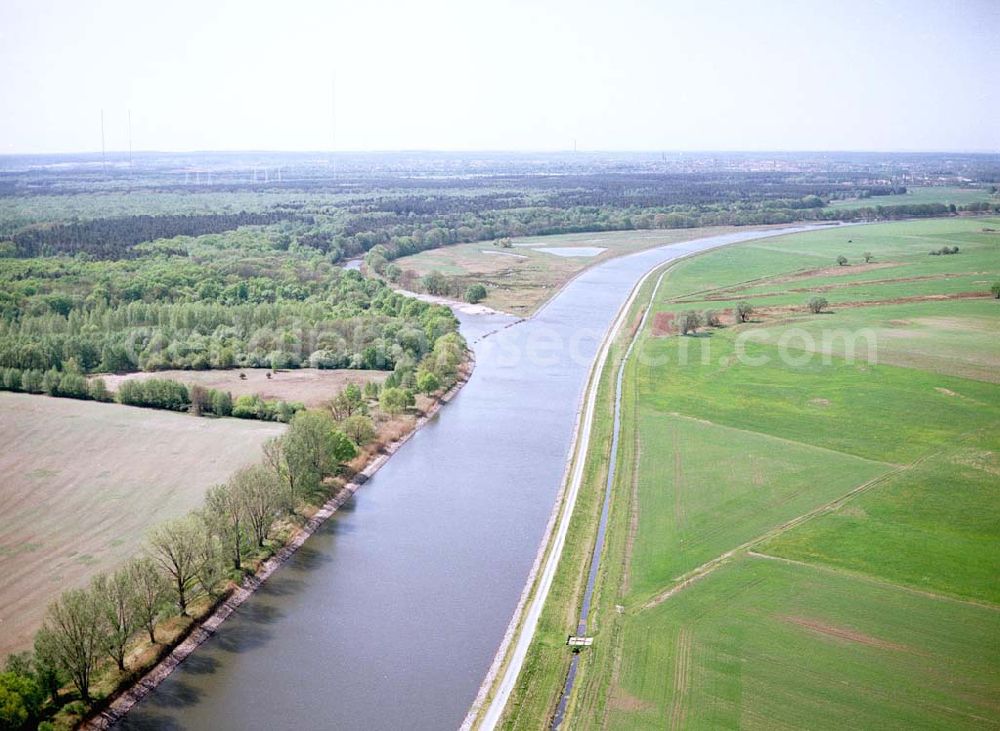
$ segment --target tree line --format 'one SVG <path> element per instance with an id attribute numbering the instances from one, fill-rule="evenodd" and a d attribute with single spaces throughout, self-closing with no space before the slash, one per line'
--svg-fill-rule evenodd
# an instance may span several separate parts
<path id="1" fill-rule="evenodd" d="M 229 213 L 138 215 L 109 218 L 98 218 L 62 223 L 32 224 L 16 230 L 5 239 L 0 238 L 0 252 L 6 249 L 21 258 L 84 254 L 96 260 L 129 258 L 137 255 L 133 248 L 143 242 L 182 236 L 195 236 L 232 230 L 244 226 L 268 225 L 291 218 L 300 219 L 298 215 L 276 210 L 269 211 Z"/>
<path id="2" fill-rule="evenodd" d="M 18 314 L 0 320 L 0 367 L 28 370 L 65 370 L 71 362 L 83 373 L 250 367 L 290 368 L 305 367 L 391 370 L 399 363 L 416 362 L 426 354 L 437 337 L 457 329 L 457 321 L 447 308 L 414 300 L 391 291 L 387 285 L 349 271 L 330 283 L 326 298 L 255 304 L 129 302 L 112 306 L 101 302 L 80 302 L 67 307 L 35 294 L 39 307 L 31 303 Z"/>

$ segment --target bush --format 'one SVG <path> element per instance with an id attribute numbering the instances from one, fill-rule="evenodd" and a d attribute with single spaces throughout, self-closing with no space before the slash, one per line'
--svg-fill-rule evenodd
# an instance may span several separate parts
<path id="1" fill-rule="evenodd" d="M 109 402 L 113 400 L 113 396 L 107 388 L 103 378 L 93 378 L 88 385 L 88 391 L 90 399 L 100 402 Z"/>
<path id="2" fill-rule="evenodd" d="M 0 676 L 0 729 L 17 729 L 26 726 L 29 720 L 37 718 L 44 699 L 44 693 L 32 677 L 16 672 L 2 672 Z"/>
<path id="3" fill-rule="evenodd" d="M 252 395 L 242 395 L 237 398 L 232 409 L 232 417 L 248 419 L 266 418 L 267 412 L 267 407 L 265 403 L 259 395 L 254 394 Z"/>
<path id="4" fill-rule="evenodd" d="M 736 315 L 736 320 L 738 323 L 743 322 L 747 322 L 755 310 L 749 301 L 742 301 L 737 304 L 735 309 Z"/>
<path id="5" fill-rule="evenodd" d="M 678 330 L 683 336 L 694 332 L 702 325 L 701 318 L 698 312 L 690 310 L 680 314 L 677 319 L 677 324 Z"/>
<path id="6" fill-rule="evenodd" d="M 845 266 L 848 264 L 848 260 L 846 256 L 841 255 L 837 257 L 837 264 L 840 266 Z"/>
<path id="7" fill-rule="evenodd" d="M 21 370 L 16 368 L 6 368 L 2 370 L 2 376 L 0 376 L 0 385 L 4 390 L 11 391 L 18 391 L 22 390 L 22 386 L 23 374 Z"/>
<path id="8" fill-rule="evenodd" d="M 828 301 L 822 297 L 812 297 L 807 304 L 810 311 L 815 314 L 823 312 L 828 306 Z"/>
<path id="9" fill-rule="evenodd" d="M 343 424 L 343 430 L 348 437 L 357 445 L 362 446 L 372 441 L 376 435 L 376 431 L 372 419 L 366 415 L 358 414 L 354 414 L 346 419 Z"/>
<path id="10" fill-rule="evenodd" d="M 338 353 L 335 351 L 327 349 L 321 349 L 313 352 L 309 357 L 308 362 L 311 367 L 319 369 L 336 369 L 349 367 L 349 358 L 346 354 Z"/>
<path id="11" fill-rule="evenodd" d="M 296 412 L 296 408 L 293 404 L 280 400 L 274 403 L 273 412 L 273 416 L 274 420 L 283 423 L 289 423 Z"/>
<path id="12" fill-rule="evenodd" d="M 119 404 L 141 406 L 169 410 L 182 411 L 186 409 L 190 403 L 189 391 L 184 384 L 166 379 L 152 378 L 144 381 L 136 380 L 126 380 L 119 387 L 117 397 Z"/>
<path id="13" fill-rule="evenodd" d="M 475 304 L 486 298 L 487 294 L 487 290 L 483 284 L 478 283 L 469 286 L 465 293 L 465 299 L 467 303 Z"/>
<path id="14" fill-rule="evenodd" d="M 426 275 L 421 279 L 421 283 L 424 290 L 431 295 L 441 296 L 447 294 L 448 286 L 447 278 L 439 271 L 435 270 Z"/>
<path id="15" fill-rule="evenodd" d="M 380 399 L 380 405 L 381 409 L 392 416 L 401 412 L 407 407 L 413 405 L 415 401 L 413 394 L 407 389 L 396 387 L 388 387 L 383 389 Z"/>
<path id="16" fill-rule="evenodd" d="M 224 391 L 213 390 L 211 397 L 212 407 L 212 413 L 218 416 L 227 417 L 232 415 L 233 407 L 233 402 L 231 393 Z"/>
<path id="17" fill-rule="evenodd" d="M 62 377 L 59 371 L 53 368 L 45 372 L 42 378 L 42 391 L 50 396 L 56 396 L 60 395 L 59 389 L 59 385 Z"/>
<path id="18" fill-rule="evenodd" d="M 40 370 L 34 369 L 29 369 L 22 372 L 22 390 L 28 393 L 41 393 L 44 391 L 43 378 L 43 374 Z"/>
<path id="19" fill-rule="evenodd" d="M 65 397 L 81 399 L 88 399 L 90 395 L 86 379 L 81 375 L 74 373 L 63 373 L 59 380 L 58 389 L 58 395 Z"/>
<path id="20" fill-rule="evenodd" d="M 438 390 L 442 385 L 440 380 L 433 372 L 424 370 L 418 372 L 416 378 L 416 387 L 420 393 L 430 394 Z"/>

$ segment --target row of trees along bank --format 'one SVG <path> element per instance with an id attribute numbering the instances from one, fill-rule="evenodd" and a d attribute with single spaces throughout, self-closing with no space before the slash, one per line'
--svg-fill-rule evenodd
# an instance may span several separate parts
<path id="1" fill-rule="evenodd" d="M 140 554 L 110 573 L 96 575 L 87 587 L 69 589 L 50 605 L 32 651 L 10 656 L 0 677 L 0 728 L 70 728 L 105 704 L 116 693 L 132 684 L 190 632 L 196 621 L 207 616 L 242 580 L 293 538 L 308 517 L 337 491 L 351 473 L 344 465 L 350 461 L 355 468 L 411 429 L 413 422 L 401 423 L 401 415 L 416 403 L 417 391 L 436 396 L 456 383 L 466 351 L 459 335 L 444 336 L 418 367 L 405 373 L 394 372 L 381 388 L 375 383 L 348 385 L 322 408 L 295 412 L 284 435 L 265 443 L 262 462 L 239 470 L 227 482 L 209 489 L 202 508 L 152 529 Z"/>

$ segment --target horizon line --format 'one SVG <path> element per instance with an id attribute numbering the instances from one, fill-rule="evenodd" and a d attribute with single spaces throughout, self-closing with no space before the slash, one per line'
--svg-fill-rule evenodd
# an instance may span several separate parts
<path id="1" fill-rule="evenodd" d="M 421 154 L 473 155 L 478 154 L 554 154 L 576 155 L 607 154 L 611 155 L 646 154 L 660 155 L 665 154 L 847 154 L 855 153 L 872 154 L 955 154 L 1000 155 L 1000 149 L 970 148 L 902 148 L 890 149 L 836 148 L 824 149 L 816 148 L 784 149 L 746 148 L 692 149 L 646 148 L 624 149 L 520 148 L 476 148 L 460 149 L 438 148 L 383 148 L 335 150 L 301 150 L 260 148 L 220 149 L 205 148 L 177 150 L 156 149 L 132 150 L 131 155 L 238 154 L 336 155 Z M 102 150 L 90 150 L 62 151 L 0 152 L 0 157 L 58 156 L 102 156 Z M 129 155 L 129 150 L 105 150 L 106 155 Z"/>

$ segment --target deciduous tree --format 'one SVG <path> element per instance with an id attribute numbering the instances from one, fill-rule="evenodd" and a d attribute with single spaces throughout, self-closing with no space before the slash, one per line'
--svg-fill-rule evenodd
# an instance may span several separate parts
<path id="1" fill-rule="evenodd" d="M 199 541 L 201 537 L 199 527 L 190 515 L 169 521 L 153 530 L 147 540 L 152 558 L 156 561 L 171 583 L 178 609 L 182 616 L 186 616 L 189 593 L 195 583 L 199 558 L 197 550 Z"/>
<path id="2" fill-rule="evenodd" d="M 151 643 L 156 644 L 155 627 L 158 619 L 169 594 L 169 585 L 161 572 L 160 566 L 151 558 L 143 556 L 133 559 L 126 564 L 127 568 L 131 574 L 131 580 L 134 588 L 136 601 L 136 620 L 138 625 L 145 629 Z"/>
<path id="3" fill-rule="evenodd" d="M 85 589 L 70 589 L 49 606 L 43 625 L 36 635 L 36 650 L 44 659 L 67 673 L 85 703 L 91 704 L 91 684 L 94 672 L 106 646 L 106 626 L 101 620 L 100 606 L 93 592 Z"/>
<path id="4" fill-rule="evenodd" d="M 136 628 L 138 617 L 136 588 L 134 582 L 134 575 L 126 565 L 111 574 L 99 574 L 93 579 L 92 590 L 99 605 L 101 621 L 105 624 L 104 636 L 106 653 L 114 660 L 120 672 L 125 672 L 126 647 Z"/>

